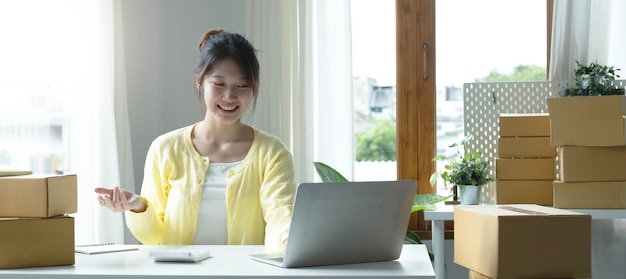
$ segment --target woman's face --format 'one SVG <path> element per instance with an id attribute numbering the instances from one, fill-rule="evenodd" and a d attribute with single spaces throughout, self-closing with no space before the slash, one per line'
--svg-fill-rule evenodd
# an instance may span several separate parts
<path id="1" fill-rule="evenodd" d="M 207 111 L 205 118 L 211 118 L 216 122 L 225 124 L 239 122 L 250 103 L 252 96 L 252 89 L 247 78 L 242 73 L 238 66 L 232 60 L 228 59 L 220 63 L 210 72 L 205 76 L 202 85 Z"/>

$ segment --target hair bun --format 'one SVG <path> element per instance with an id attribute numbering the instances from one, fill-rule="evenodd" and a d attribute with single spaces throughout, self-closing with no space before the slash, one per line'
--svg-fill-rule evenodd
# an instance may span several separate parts
<path id="1" fill-rule="evenodd" d="M 201 52 L 206 43 L 210 38 L 211 36 L 225 32 L 221 29 L 212 29 L 210 30 L 209 30 L 202 35 L 199 42 L 198 49 Z"/>

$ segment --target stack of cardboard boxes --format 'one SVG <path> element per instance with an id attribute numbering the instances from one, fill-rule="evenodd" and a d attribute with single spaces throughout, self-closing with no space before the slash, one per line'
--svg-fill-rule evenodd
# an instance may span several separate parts
<path id="1" fill-rule="evenodd" d="M 571 211 L 538 205 L 518 205 L 480 206 L 456 206 L 454 210 L 454 262 L 469 269 L 471 278 L 591 278 L 591 216 Z"/>
<path id="2" fill-rule="evenodd" d="M 555 161 L 557 154 L 556 148 L 550 145 L 550 119 L 548 114 L 502 114 L 499 118 L 499 135 L 497 148 L 496 171 L 496 203 L 501 204 L 526 204 L 553 205 L 553 182 L 555 178 Z"/>
<path id="3" fill-rule="evenodd" d="M 73 213 L 77 211 L 77 175 L 43 175 L 31 174 L 29 175 L 20 175 L 0 176 L 0 268 L 40 267 L 45 266 L 68 265 L 74 264 L 74 218 L 67 216 L 68 213 Z"/>
<path id="4" fill-rule="evenodd" d="M 558 147 L 558 166 L 559 180 L 554 182 L 554 207 L 563 208 L 592 208 L 605 209 L 626 208 L 626 139 L 626 95 L 612 96 L 573 97 L 547 98 L 551 124 L 551 144 Z"/>

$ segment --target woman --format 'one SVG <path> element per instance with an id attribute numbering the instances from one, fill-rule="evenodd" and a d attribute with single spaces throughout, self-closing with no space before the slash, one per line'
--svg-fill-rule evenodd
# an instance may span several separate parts
<path id="1" fill-rule="evenodd" d="M 125 211 L 126 219 L 129 229 L 138 240 L 145 244 L 184 245 L 193 244 L 237 244 L 254 245 L 263 244 L 277 251 L 282 250 L 287 240 L 295 189 L 293 158 L 286 146 L 277 138 L 241 122 L 242 116 L 251 103 L 254 113 L 259 85 L 259 65 L 255 49 L 243 36 L 218 30 L 210 30 L 201 37 L 199 48 L 200 53 L 195 73 L 195 84 L 205 119 L 194 124 L 162 135 L 153 141 L 147 155 L 141 192 L 140 196 L 116 187 L 112 189 L 96 188 L 97 198 L 101 205 L 115 212 Z"/>

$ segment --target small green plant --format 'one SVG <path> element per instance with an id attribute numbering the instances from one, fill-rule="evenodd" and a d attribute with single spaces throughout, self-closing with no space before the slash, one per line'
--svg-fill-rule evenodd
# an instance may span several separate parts
<path id="1" fill-rule="evenodd" d="M 450 196 L 444 196 L 433 194 L 416 194 L 413 200 L 413 204 L 411 212 L 412 213 L 430 208 L 432 208 L 436 203 L 444 201 L 450 198 Z M 315 169 L 322 181 L 326 183 L 333 182 L 349 182 L 346 178 L 333 168 L 321 162 L 314 162 Z M 406 242 L 412 244 L 423 244 L 418 235 L 412 231 L 407 229 L 405 239 Z M 434 254 L 428 249 L 429 257 L 434 264 Z"/>
<path id="2" fill-rule="evenodd" d="M 457 149 L 458 158 L 452 160 L 446 165 L 445 165 L 443 170 L 433 173 L 430 178 L 431 185 L 435 185 L 438 177 L 441 177 L 447 189 L 450 183 L 452 186 L 467 185 L 471 185 L 480 186 L 494 180 L 490 173 L 490 166 L 488 161 L 483 158 L 481 153 L 477 151 L 461 154 L 461 147 L 463 147 L 473 138 L 472 135 L 468 135 L 462 140 L 449 146 L 451 148 L 456 147 Z M 447 158 L 443 155 L 439 155 L 433 158 L 433 161 L 443 161 Z"/>
<path id="3" fill-rule="evenodd" d="M 614 79 L 621 77 L 615 72 L 621 70 L 616 68 L 613 66 L 606 66 L 594 62 L 586 66 L 576 61 L 577 67 L 574 71 L 574 76 L 576 84 L 574 88 L 570 88 L 565 91 L 566 95 L 571 96 L 592 96 L 615 95 L 624 95 L 624 89 L 613 85 Z"/>

